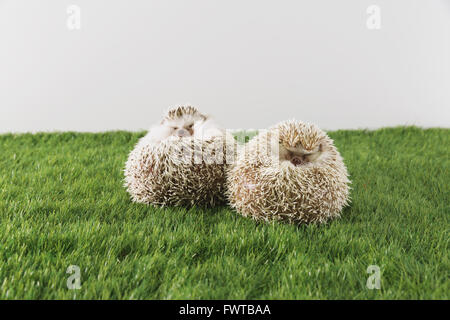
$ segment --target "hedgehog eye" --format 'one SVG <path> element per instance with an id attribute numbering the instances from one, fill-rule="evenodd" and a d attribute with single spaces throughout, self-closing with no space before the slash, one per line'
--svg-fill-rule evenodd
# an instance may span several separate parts
<path id="1" fill-rule="evenodd" d="M 177 130 L 179 128 L 175 126 L 174 126 L 170 128 L 173 130 Z"/>
<path id="2" fill-rule="evenodd" d="M 191 129 L 192 128 L 194 124 L 190 124 L 189 126 L 188 124 L 188 128 Z"/>

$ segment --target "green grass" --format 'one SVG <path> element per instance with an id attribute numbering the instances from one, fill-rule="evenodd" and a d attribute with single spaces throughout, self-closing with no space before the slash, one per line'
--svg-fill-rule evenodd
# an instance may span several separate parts
<path id="1" fill-rule="evenodd" d="M 337 131 L 329 133 L 344 157 L 352 180 L 352 205 L 344 210 L 342 218 L 325 225 L 296 226 L 280 223 L 257 223 L 223 207 L 209 210 L 176 208 L 162 209 L 131 203 L 123 185 L 123 166 L 129 152 L 143 133 L 113 132 L 96 134 L 76 133 L 7 134 L 0 137 L 0 298 L 5 299 L 109 299 L 323 299 L 448 299 L 450 291 L 449 236 L 449 180 L 450 130 L 400 127 L 369 131 Z M 69 290 L 66 285 L 68 265 L 79 265 L 81 270 L 81 290 Z M 368 265 L 378 265 L 381 270 L 381 290 L 366 289 Z"/>

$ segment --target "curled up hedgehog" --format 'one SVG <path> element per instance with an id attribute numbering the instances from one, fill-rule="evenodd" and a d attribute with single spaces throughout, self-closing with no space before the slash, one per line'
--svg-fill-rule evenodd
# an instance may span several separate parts
<path id="1" fill-rule="evenodd" d="M 130 153 L 125 166 L 125 186 L 133 201 L 160 206 L 214 206 L 225 202 L 225 198 L 227 142 L 233 143 L 234 139 L 228 135 L 214 124 L 210 118 L 191 106 L 180 106 L 170 110 L 159 124 L 151 128 L 146 136 L 141 139 Z"/>
<path id="2" fill-rule="evenodd" d="M 230 205 L 243 215 L 259 220 L 282 220 L 298 224 L 305 223 L 322 223 L 340 216 L 342 208 L 349 203 L 349 182 L 347 171 L 342 158 L 333 143 L 326 133 L 313 124 L 309 124 L 294 120 L 289 120 L 278 124 L 268 130 L 262 131 L 245 145 L 239 152 L 236 163 L 229 168 L 227 180 L 227 194 Z"/>

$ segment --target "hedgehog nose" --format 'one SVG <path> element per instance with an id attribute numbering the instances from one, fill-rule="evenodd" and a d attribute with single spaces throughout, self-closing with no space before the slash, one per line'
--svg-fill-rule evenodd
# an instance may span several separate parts
<path id="1" fill-rule="evenodd" d="M 178 137 L 185 137 L 190 135 L 188 131 L 184 129 L 179 129 L 176 133 Z"/>

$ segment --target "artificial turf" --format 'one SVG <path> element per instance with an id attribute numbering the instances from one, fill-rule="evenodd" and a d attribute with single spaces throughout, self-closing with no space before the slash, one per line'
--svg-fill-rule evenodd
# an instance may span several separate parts
<path id="1" fill-rule="evenodd" d="M 450 294 L 449 233 L 450 130 L 398 127 L 369 131 L 365 130 L 328 132 L 343 156 L 352 180 L 352 204 L 343 211 L 342 218 L 323 225 L 296 226 L 283 223 L 257 223 L 225 207 L 209 209 L 159 208 L 132 203 L 123 186 L 123 168 L 129 152 L 144 132 L 72 133 L 0 134 L 0 299 L 11 299 L 299 299 L 448 299 Z M 369 265 L 378 265 L 381 271 L 381 290 L 366 288 Z M 81 273 L 81 289 L 67 289 L 69 265 L 79 265 Z"/>

